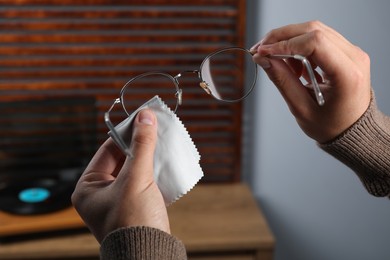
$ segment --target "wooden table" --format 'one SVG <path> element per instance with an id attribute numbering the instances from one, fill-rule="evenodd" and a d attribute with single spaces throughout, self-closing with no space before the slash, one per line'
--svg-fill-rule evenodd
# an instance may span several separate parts
<path id="1" fill-rule="evenodd" d="M 189 259 L 203 260 L 232 259 L 239 260 L 260 259 L 265 260 L 273 258 L 274 238 L 267 225 L 266 221 L 247 186 L 242 184 L 203 184 L 197 186 L 185 196 L 168 208 L 172 233 L 183 241 L 186 247 Z M 67 234 L 43 237 L 37 237 L 26 240 L 0 244 L 0 259 L 98 259 L 99 246 L 93 236 L 87 232 L 71 232 Z"/>

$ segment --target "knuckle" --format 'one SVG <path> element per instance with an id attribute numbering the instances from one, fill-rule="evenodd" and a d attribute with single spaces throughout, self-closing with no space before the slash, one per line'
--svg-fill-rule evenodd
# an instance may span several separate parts
<path id="1" fill-rule="evenodd" d="M 320 30 L 317 29 L 310 32 L 310 39 L 314 45 L 315 46 L 319 45 L 320 44 L 324 41 L 326 37 L 325 33 L 321 30 Z"/>
<path id="2" fill-rule="evenodd" d="M 370 58 L 368 54 L 361 49 L 362 48 L 357 47 L 359 51 L 360 55 L 359 56 L 362 63 L 367 66 L 370 66 Z"/>
<path id="3" fill-rule="evenodd" d="M 323 26 L 323 23 L 318 20 L 312 20 L 308 22 L 307 23 L 307 30 L 310 31 L 320 30 Z"/>
<path id="4" fill-rule="evenodd" d="M 365 74 L 359 69 L 354 69 L 356 70 L 351 70 L 350 80 L 351 82 L 351 89 L 354 88 L 352 89 L 358 88 L 361 84 L 365 82 L 365 78 L 366 78 Z"/>
<path id="5" fill-rule="evenodd" d="M 72 205 L 76 208 L 78 208 L 79 204 L 79 196 L 77 192 L 76 191 L 72 193 L 71 197 L 71 201 Z"/>
<path id="6" fill-rule="evenodd" d="M 138 129 L 134 132 L 133 141 L 134 143 L 142 145 L 147 145 L 154 144 L 156 137 L 155 139 L 155 135 L 151 129 L 143 129 L 143 131 L 140 131 L 140 129 Z"/>
<path id="7" fill-rule="evenodd" d="M 356 57 L 356 59 L 354 69 L 352 67 L 350 70 L 350 79 L 353 86 L 358 87 L 362 85 L 360 84 L 365 84 L 369 79 L 370 63 L 370 59 L 369 55 L 358 47 L 357 48 L 358 52 L 355 57 Z"/>
<path id="8" fill-rule="evenodd" d="M 290 54 L 291 52 L 291 46 L 292 48 L 291 40 L 283 40 L 285 41 L 281 41 L 280 44 L 280 48 L 282 52 L 283 53 Z"/>

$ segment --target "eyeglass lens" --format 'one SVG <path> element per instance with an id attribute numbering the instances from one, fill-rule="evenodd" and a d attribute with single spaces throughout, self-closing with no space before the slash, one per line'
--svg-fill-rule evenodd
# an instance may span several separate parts
<path id="1" fill-rule="evenodd" d="M 236 47 L 216 51 L 205 58 L 202 63 L 200 69 L 200 76 L 202 81 L 206 83 L 208 90 L 213 97 L 219 100 L 230 102 L 234 102 L 242 100 L 248 95 L 255 85 L 257 74 L 257 65 L 252 61 L 252 56 L 247 50 Z M 161 72 L 148 72 L 140 75 L 128 81 L 122 89 L 121 94 L 122 105 L 126 113 L 129 115 L 148 100 L 157 95 L 166 103 L 171 110 L 176 111 L 178 101 L 176 95 L 179 89 L 177 82 L 171 75 Z"/>
<path id="2" fill-rule="evenodd" d="M 124 109 L 128 115 L 130 114 L 147 101 L 157 95 L 164 101 L 171 110 L 175 111 L 177 103 L 176 93 L 177 91 L 177 87 L 173 78 L 173 77 L 168 74 L 155 72 L 145 73 L 138 76 L 129 81 L 124 87 L 121 92 L 121 97 L 122 105 Z"/>
<path id="3" fill-rule="evenodd" d="M 207 83 L 207 86 L 211 93 L 216 99 L 224 101 L 233 102 L 241 100 L 246 97 L 253 88 L 255 84 L 257 76 L 257 67 L 252 59 L 252 55 L 247 50 L 239 48 L 228 48 L 216 52 L 206 57 L 201 66 L 200 72 L 202 80 Z"/>

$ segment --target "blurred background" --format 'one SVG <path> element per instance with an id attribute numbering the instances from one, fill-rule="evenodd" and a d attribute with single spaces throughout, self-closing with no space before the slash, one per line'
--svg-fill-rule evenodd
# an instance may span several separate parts
<path id="1" fill-rule="evenodd" d="M 276 238 L 276 252 L 275 259 L 308 259 L 326 260 L 333 259 L 387 259 L 390 254 L 387 239 L 390 229 L 388 222 L 390 215 L 389 198 L 376 198 L 369 195 L 352 171 L 320 150 L 315 143 L 302 133 L 277 90 L 267 78 L 262 74 L 260 82 L 246 107 L 245 122 L 249 125 L 245 149 L 246 159 L 244 174 L 246 181 L 250 184 Z M 319 20 L 334 28 L 350 41 L 367 52 L 371 58 L 372 85 L 375 91 L 379 107 L 385 114 L 390 114 L 388 78 L 390 53 L 388 47 L 390 36 L 387 29 L 390 23 L 390 2 L 383 0 L 367 2 L 363 0 L 323 1 L 298 0 L 294 1 L 270 0 L 248 1 L 247 30 L 248 47 L 253 45 L 270 30 L 284 25 L 312 20 Z"/>
<path id="2" fill-rule="evenodd" d="M 19 192 L 30 186 L 25 184 L 39 179 L 55 193 L 65 182 L 67 188 L 60 209 L 70 206 L 69 196 L 75 182 L 99 144 L 107 138 L 107 129 L 103 121 L 103 115 L 119 95 L 120 89 L 128 79 L 145 71 L 162 70 L 174 75 L 180 71 L 197 69 L 206 55 L 222 47 L 237 46 L 249 48 L 261 39 L 269 30 L 292 23 L 319 20 L 332 27 L 371 56 L 372 83 L 379 107 L 385 114 L 390 114 L 389 98 L 390 90 L 387 86 L 390 35 L 388 31 L 390 3 L 386 1 L 345 0 L 341 1 L 234 0 L 161 1 L 90 0 L 84 3 L 74 0 L 0 0 L 0 200 L 0 236 L 34 231 L 78 227 L 82 224 L 74 212 L 53 221 L 49 228 L 41 224 L 29 230 L 29 225 L 45 213 L 60 210 L 46 205 L 52 202 L 46 200 L 39 204 L 41 211 L 33 212 L 37 205 L 17 200 Z M 232 104 L 218 102 L 208 96 L 198 86 L 199 80 L 195 74 L 182 77 L 179 83 L 183 89 L 183 103 L 178 112 L 202 155 L 202 167 L 206 173 L 202 183 L 247 183 L 256 202 L 262 211 L 275 239 L 274 260 L 387 259 L 390 252 L 387 242 L 390 214 L 389 199 L 370 196 L 353 172 L 318 148 L 316 143 L 302 133 L 277 90 L 260 69 L 254 92 L 243 102 Z M 219 74 L 239 85 L 245 82 L 241 67 L 224 62 Z M 0 255 L 15 259 L 21 245 L 2 244 L 0 239 Z M 86 255 L 95 257 L 98 253 L 95 239 L 81 237 L 81 245 L 88 249 Z M 145 93 L 150 94 L 163 89 L 153 85 L 147 89 L 139 89 L 131 95 L 138 101 L 146 98 Z M 119 107 L 112 115 L 113 120 L 120 121 L 126 116 Z M 40 248 L 33 243 L 23 259 L 27 259 Z M 242 209 L 233 204 L 228 207 L 232 216 Z M 192 214 L 191 208 L 185 208 L 177 217 L 181 220 L 183 211 Z M 9 201 L 25 210 L 16 212 Z M 216 217 L 218 225 L 227 215 Z M 195 207 L 195 215 L 204 212 Z M 237 215 L 244 224 L 248 219 Z M 35 215 L 27 220 L 23 215 Z M 209 259 L 237 259 L 232 257 Z M 186 201 L 188 195 L 177 203 Z M 69 244 L 78 245 L 71 239 Z M 237 196 L 234 192 L 226 196 Z"/>

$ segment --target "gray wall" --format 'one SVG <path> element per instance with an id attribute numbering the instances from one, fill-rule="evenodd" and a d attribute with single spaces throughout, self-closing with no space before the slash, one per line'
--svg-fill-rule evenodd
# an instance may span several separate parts
<path id="1" fill-rule="evenodd" d="M 262 72 L 254 94 L 246 102 L 246 125 L 244 149 L 244 179 L 249 183 L 267 218 L 277 241 L 275 259 L 279 260 L 364 259 L 390 259 L 390 200 L 386 198 L 376 198 L 368 194 L 352 171 L 316 147 L 316 143 L 302 133 L 277 90 Z M 390 59 L 390 1 L 382 0 L 373 1 L 361 0 L 329 0 L 325 1 L 309 0 L 270 0 L 254 1 L 248 0 L 248 48 L 271 29 L 288 24 L 316 19 L 324 22 L 343 34 L 346 38 L 366 51 L 371 57 L 372 82 L 381 110 L 390 115 L 390 84 L 388 78 L 390 67 L 387 63 Z"/>

